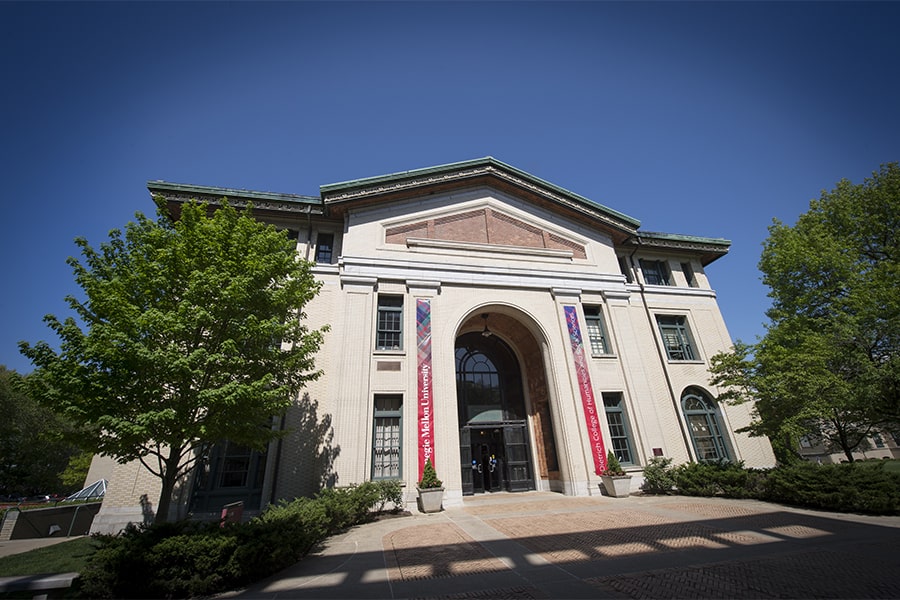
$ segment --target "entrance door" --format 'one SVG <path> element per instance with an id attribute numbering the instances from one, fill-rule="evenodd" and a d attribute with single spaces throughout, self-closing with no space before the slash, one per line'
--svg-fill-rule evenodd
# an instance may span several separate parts
<path id="1" fill-rule="evenodd" d="M 468 495 L 487 492 L 510 491 L 523 491 L 535 489 L 529 457 L 526 424 L 520 423 L 498 423 L 487 426 L 474 426 L 463 427 L 460 432 L 463 494 Z"/>
<path id="2" fill-rule="evenodd" d="M 506 481 L 503 438 L 503 430 L 499 427 L 481 427 L 469 428 L 463 428 L 464 435 L 468 440 L 470 460 L 468 465 L 463 465 L 464 481 L 468 470 L 472 480 L 472 489 L 468 493 L 494 492 L 506 489 Z"/>
<path id="3" fill-rule="evenodd" d="M 462 428 L 460 431 L 460 450 L 462 489 L 463 495 L 470 495 L 474 493 L 474 474 L 476 471 L 476 464 L 473 458 L 474 454 L 472 450 L 470 438 L 471 438 L 471 432 L 469 428 Z"/>
<path id="4" fill-rule="evenodd" d="M 506 425 L 503 430 L 504 436 L 505 453 L 509 486 L 509 491 L 524 491 L 534 489 L 535 485 L 530 464 L 526 426 L 522 425 Z"/>
<path id="5" fill-rule="evenodd" d="M 457 399 L 459 408 L 461 477 L 463 495 L 501 490 L 516 491 L 535 489 L 533 471 L 528 443 L 527 425 L 521 372 L 518 361 L 511 348 L 497 335 L 485 336 L 480 333 L 472 333 L 459 336 L 456 346 Z"/>

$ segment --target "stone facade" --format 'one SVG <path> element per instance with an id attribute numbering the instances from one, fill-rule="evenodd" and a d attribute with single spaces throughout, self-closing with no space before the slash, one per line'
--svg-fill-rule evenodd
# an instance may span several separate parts
<path id="1" fill-rule="evenodd" d="M 600 494 L 597 447 L 615 450 L 638 486 L 643 466 L 655 454 L 674 458 L 676 463 L 722 457 L 758 468 L 775 464 L 769 442 L 734 432 L 750 421 L 749 407 L 719 406 L 708 376 L 709 358 L 732 343 L 704 268 L 728 252 L 727 240 L 640 232 L 638 221 L 490 158 L 321 187 L 319 197 L 281 195 L 150 182 L 151 193 L 167 198 L 174 212 L 186 198 L 253 202 L 257 217 L 295 232 L 298 254 L 312 261 L 323 291 L 306 309 L 310 327 L 332 326 L 316 362 L 326 375 L 306 388 L 278 425 L 289 431 L 260 464 L 263 504 L 279 499 L 313 494 L 324 485 L 353 485 L 388 473 L 404 482 L 411 507 L 420 470 L 422 383 L 417 331 L 424 324 L 416 306 L 428 306 L 431 437 L 435 467 L 446 488 L 444 506 L 458 504 L 466 494 L 525 489 L 550 490 L 570 495 Z M 141 495 L 155 500 L 159 486 L 135 464 L 116 466 L 96 529 L 114 529 L 141 516 Z M 193 484 L 186 481 L 179 514 L 190 513 Z M 573 321 L 580 335 L 582 363 L 573 342 Z M 379 347 L 382 334 L 394 335 L 392 344 Z M 400 330 L 385 333 L 390 318 Z"/>

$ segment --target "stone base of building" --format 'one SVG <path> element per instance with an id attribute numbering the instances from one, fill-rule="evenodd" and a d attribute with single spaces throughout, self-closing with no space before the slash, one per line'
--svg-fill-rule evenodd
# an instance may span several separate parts
<path id="1" fill-rule="evenodd" d="M 130 507 L 110 508 L 104 506 L 94 519 L 90 531 L 91 534 L 116 534 L 125 529 L 129 524 L 140 525 L 146 523 L 152 522 L 152 517 L 143 513 L 140 506 L 136 507 Z"/>

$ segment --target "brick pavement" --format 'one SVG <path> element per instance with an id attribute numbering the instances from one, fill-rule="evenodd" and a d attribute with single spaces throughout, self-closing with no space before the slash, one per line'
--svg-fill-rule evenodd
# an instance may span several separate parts
<path id="1" fill-rule="evenodd" d="M 555 598 L 900 598 L 900 517 L 867 517 L 798 510 L 762 502 L 678 497 L 570 498 L 544 493 L 494 495 L 473 499 L 435 515 L 417 515 L 364 525 L 329 542 L 323 549 L 280 576 L 245 591 L 244 597 L 335 598 L 522 599 Z"/>

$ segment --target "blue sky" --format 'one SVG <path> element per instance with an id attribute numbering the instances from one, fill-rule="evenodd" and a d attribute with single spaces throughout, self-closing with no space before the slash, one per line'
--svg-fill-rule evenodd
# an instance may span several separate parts
<path id="1" fill-rule="evenodd" d="M 70 316 L 63 297 L 79 292 L 65 258 L 78 253 L 72 239 L 83 235 L 95 248 L 139 212 L 154 214 L 145 182 L 155 180 L 313 195 L 324 184 L 489 156 L 641 220 L 643 230 L 728 238 L 733 250 L 707 270 L 733 338 L 751 342 L 763 334 L 769 302 L 756 265 L 773 217 L 792 224 L 808 203 L 843 177 L 859 183 L 883 163 L 900 160 L 900 2 L 811 2 L 465 2 L 335 3 L 153 2 L 0 2 L 0 59 L 2 66 L 0 161 L 3 201 L 0 242 L 6 265 L 0 304 L 0 364 L 27 373 L 32 366 L 17 350 L 17 341 L 57 340 L 41 319 L 47 313 Z"/>

